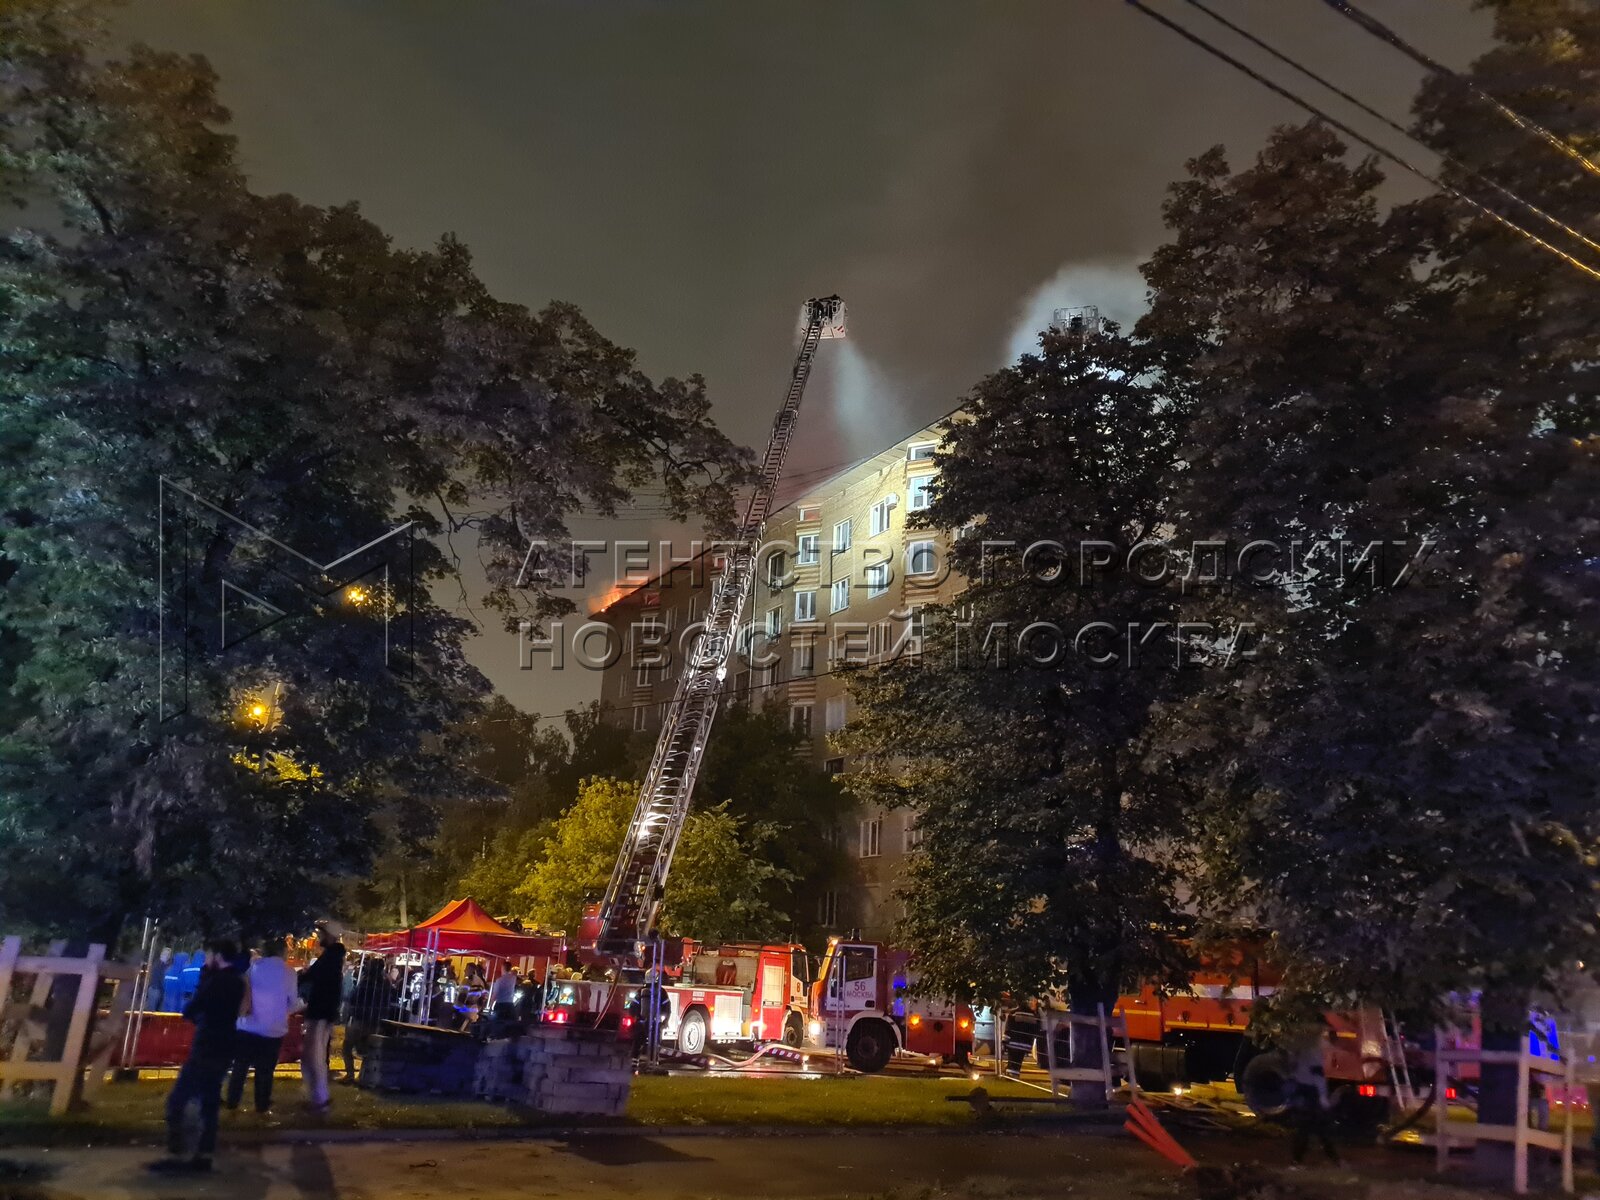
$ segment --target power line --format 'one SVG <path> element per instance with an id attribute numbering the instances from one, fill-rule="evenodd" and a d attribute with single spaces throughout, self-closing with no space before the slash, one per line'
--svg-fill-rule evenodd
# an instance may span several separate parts
<path id="1" fill-rule="evenodd" d="M 1556 228 L 1600 254 L 1600 244 L 1539 206 L 1492 179 L 1487 178 L 1453 157 L 1425 145 L 1407 128 L 1339 86 L 1214 10 L 1201 0 L 1184 0 L 1216 22 L 1318 84 L 1389 128 L 1439 156 L 1444 164 L 1463 172 L 1469 177 L 1525 208 Z"/>
<path id="2" fill-rule="evenodd" d="M 1125 0 L 1130 6 L 1306 112 L 1439 190 L 1468 205 L 1502 226 L 1538 246 L 1592 278 L 1600 282 L 1600 271 L 1456 188 L 1433 176 L 1287 88 L 1275 82 L 1180 24 L 1153 10 L 1141 0 Z"/>
<path id="3" fill-rule="evenodd" d="M 1533 134 L 1567 157 L 1578 163 L 1591 175 L 1600 177 L 1600 166 L 1568 141 L 1537 122 L 1506 105 L 1464 76 L 1441 63 L 1406 41 L 1385 24 L 1345 0 L 1323 0 L 1328 5 L 1372 35 L 1387 43 L 1430 71 L 1453 82 L 1496 110 L 1502 117 L 1525 132 Z"/>

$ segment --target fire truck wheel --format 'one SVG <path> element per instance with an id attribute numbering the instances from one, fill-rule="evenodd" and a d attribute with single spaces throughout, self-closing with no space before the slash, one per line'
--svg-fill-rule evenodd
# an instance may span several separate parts
<path id="1" fill-rule="evenodd" d="M 785 1045 L 795 1048 L 801 1047 L 804 1039 L 804 1023 L 799 1013 L 790 1013 L 785 1021 L 781 1040 Z"/>
<path id="2" fill-rule="evenodd" d="M 699 1009 L 691 1009 L 683 1015 L 678 1034 L 678 1049 L 684 1053 L 694 1055 L 704 1052 L 707 1040 L 707 1028 L 705 1013 Z"/>
<path id="3" fill-rule="evenodd" d="M 847 1058 L 851 1066 L 864 1073 L 875 1073 L 882 1070 L 888 1063 L 895 1048 L 895 1038 L 887 1024 L 880 1020 L 865 1020 L 857 1023 L 848 1036 L 846 1048 Z"/>

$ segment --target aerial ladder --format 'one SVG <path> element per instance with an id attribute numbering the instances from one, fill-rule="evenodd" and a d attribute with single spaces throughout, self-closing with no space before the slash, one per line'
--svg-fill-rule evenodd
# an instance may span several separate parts
<path id="1" fill-rule="evenodd" d="M 654 936 L 666 882 L 690 806 L 696 780 L 733 655 L 738 649 L 744 616 L 753 587 L 762 535 L 795 431 L 800 405 L 820 340 L 845 337 L 845 305 L 836 295 L 807 301 L 800 313 L 799 348 L 785 399 L 777 414 L 755 486 L 714 585 L 705 620 L 691 647 L 663 725 L 600 910 L 594 951 L 597 957 L 621 964 L 641 962 Z"/>

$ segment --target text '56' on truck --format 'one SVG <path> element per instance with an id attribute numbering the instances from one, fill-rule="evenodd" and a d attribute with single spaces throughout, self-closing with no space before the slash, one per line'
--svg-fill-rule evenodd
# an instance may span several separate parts
<path id="1" fill-rule="evenodd" d="M 947 1000 L 910 995 L 916 976 L 909 969 L 909 953 L 866 941 L 845 941 L 835 938 L 831 940 L 812 987 L 806 1045 L 825 1050 L 843 1050 L 851 1066 L 866 1073 L 882 1070 L 898 1050 L 966 1065 L 972 1046 L 975 1018 L 970 1008 Z"/>

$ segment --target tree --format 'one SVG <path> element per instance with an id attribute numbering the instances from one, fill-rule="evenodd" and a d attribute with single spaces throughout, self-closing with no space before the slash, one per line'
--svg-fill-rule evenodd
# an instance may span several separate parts
<path id="1" fill-rule="evenodd" d="M 1529 997 L 1598 952 L 1593 905 L 1600 837 L 1592 766 L 1600 733 L 1600 576 L 1593 568 L 1593 530 L 1600 527 L 1593 420 L 1595 285 L 1472 210 L 1439 197 L 1380 211 L 1375 164 L 1345 162 L 1343 146 L 1324 128 L 1279 130 L 1251 168 L 1233 175 L 1217 150 L 1196 161 L 1167 204 L 1174 239 L 1146 267 L 1154 304 L 1139 330 L 1160 346 L 1170 370 L 1191 374 L 1199 401 L 1179 508 L 1184 536 L 1404 543 L 1401 552 L 1322 558 L 1316 571 L 1281 569 L 1266 589 L 1238 588 L 1218 600 L 1266 631 L 1262 654 L 1247 678 L 1170 712 L 1156 755 L 1208 782 L 1206 895 L 1218 913 L 1250 913 L 1270 927 L 1289 972 L 1279 1004 L 1371 1002 L 1431 1015 L 1450 991 L 1482 990 L 1486 1046 L 1514 1044 L 1525 1027 Z M 1517 105 L 1529 98 L 1566 132 L 1592 141 L 1600 26 L 1582 5 L 1498 3 L 1500 47 L 1475 70 Z M 1541 204 L 1586 222 L 1573 185 L 1484 135 L 1479 104 L 1431 83 L 1418 105 L 1423 134 Z M 1485 1069 L 1481 1117 L 1508 1123 L 1515 1106 L 1505 1071 Z M 1396 580 L 1427 543 L 1430 551 L 1403 587 Z"/>
<path id="2" fill-rule="evenodd" d="M 754 707 L 739 702 L 720 709 L 695 786 L 701 808 L 720 803 L 747 828 L 767 828 L 773 835 L 762 843 L 763 858 L 777 869 L 766 876 L 762 894 L 770 910 L 792 914 L 789 936 L 801 941 L 820 932 L 802 916 L 817 913 L 819 896 L 843 880 L 849 866 L 836 836 L 841 820 L 853 802 L 833 778 L 817 768 L 806 754 L 806 740 L 789 726 L 785 711 L 777 706 Z"/>
<path id="3" fill-rule="evenodd" d="M 762 826 L 747 826 L 721 806 L 690 813 L 675 857 L 661 920 L 662 933 L 708 941 L 771 938 L 788 918 L 770 908 L 764 898 L 769 880 L 782 872 L 759 854 L 773 834 Z M 576 933 L 585 905 L 600 901 L 609 882 L 638 794 L 638 785 L 627 780 L 597 778 L 584 781 L 572 806 L 555 823 L 541 857 L 516 894 L 529 924 Z"/>
<path id="4" fill-rule="evenodd" d="M 347 912 L 371 925 L 409 924 L 413 912 L 430 911 L 454 898 L 471 894 L 493 913 L 510 915 L 516 908 L 511 896 L 537 858 L 553 822 L 572 801 L 580 780 L 592 774 L 623 776 L 639 770 L 643 749 L 629 732 L 606 720 L 599 703 L 565 714 L 565 731 L 541 716 L 523 712 L 496 694 L 456 730 L 461 768 L 457 789 L 428 809 L 432 819 L 421 824 L 415 837 L 391 839 L 391 849 L 350 889 Z"/>
<path id="5" fill-rule="evenodd" d="M 1152 308 L 1140 325 L 1171 377 L 1188 377 L 1198 397 L 1172 505 L 1178 544 L 1268 545 L 1250 571 L 1267 579 L 1261 587 L 1223 580 L 1210 603 L 1258 631 L 1257 656 L 1238 677 L 1213 676 L 1197 695 L 1164 707 L 1172 724 L 1151 741 L 1155 760 L 1202 780 L 1200 913 L 1219 932 L 1253 918 L 1270 930 L 1289 975 L 1275 1002 L 1286 1007 L 1299 991 L 1313 1005 L 1348 1002 L 1355 996 L 1397 997 L 1377 976 L 1404 969 L 1392 939 L 1396 897 L 1421 894 L 1421 881 L 1390 871 L 1414 780 L 1394 779 L 1388 751 L 1406 724 L 1374 670 L 1399 663 L 1365 652 L 1380 630 L 1379 603 L 1405 606 L 1424 628 L 1431 615 L 1433 588 L 1391 589 L 1398 565 L 1385 553 L 1377 572 L 1349 571 L 1347 557 L 1314 548 L 1367 540 L 1432 536 L 1432 525 L 1409 488 L 1380 505 L 1372 483 L 1416 451 L 1418 426 L 1437 386 L 1415 348 L 1438 313 L 1416 268 L 1428 242 L 1415 209 L 1380 214 L 1374 194 L 1382 176 L 1371 162 L 1349 165 L 1335 136 L 1314 125 L 1277 132 L 1249 170 L 1232 175 L 1218 149 L 1190 164 L 1191 180 L 1174 186 L 1165 212 L 1174 237 L 1146 265 Z M 1412 825 L 1420 852 L 1437 833 Z"/>
<path id="6" fill-rule="evenodd" d="M 1167 480 L 1187 409 L 1180 391 L 1154 386 L 1148 356 L 1114 330 L 1086 338 L 1044 333 L 1040 352 L 983 380 L 970 394 L 936 458 L 940 482 L 920 527 L 956 529 L 981 521 L 980 531 L 954 542 L 950 564 L 968 580 L 959 621 L 950 609 L 932 612 L 921 658 L 854 673 L 850 683 L 860 711 L 839 741 L 856 759 L 845 785 L 861 799 L 913 808 L 923 841 L 907 872 L 905 933 L 925 986 L 959 995 L 1042 995 L 1064 986 L 1073 1012 L 1093 1015 L 1136 981 L 1177 979 L 1183 963 L 1177 869 L 1166 852 L 1181 829 L 1185 795 L 1172 779 L 1146 769 L 1138 750 L 1152 703 L 1185 687 L 1164 632 L 1176 616 L 1176 591 L 1143 583 L 1132 570 L 1087 568 L 1075 543 L 1128 550 L 1160 533 Z M 1111 662 L 1093 664 L 1109 646 Z"/>
<path id="7" fill-rule="evenodd" d="M 490 565 L 487 604 L 513 625 L 567 608 L 547 584 L 560 552 L 529 553 L 565 541 L 567 513 L 607 510 L 645 478 L 659 478 L 675 511 L 723 521 L 745 460 L 711 425 L 701 380 L 651 382 L 569 304 L 534 313 L 489 296 L 454 238 L 426 251 L 399 250 L 352 206 L 325 210 L 248 190 L 205 62 L 141 49 L 114 58 L 87 9 L 23 0 L 0 9 L 0 185 L 19 217 L 0 242 L 0 849 L 8 864 L 0 894 L 5 921 L 112 937 L 128 915 L 158 914 L 174 929 L 293 923 L 325 909 L 391 839 L 423 841 L 434 813 L 461 789 L 454 736 L 486 688 L 460 652 L 471 625 L 433 603 L 427 586 L 452 568 L 438 535 L 469 531 Z M 325 578 L 305 580 L 306 611 L 219 653 L 217 594 L 273 595 L 282 582 L 272 540 L 322 563 L 372 541 L 408 518 L 416 531 L 415 590 Z M 162 711 L 163 664 L 188 657 L 187 709 Z M 203 498 L 176 527 L 160 518 L 162 479 Z M 198 615 L 172 644 L 161 601 L 197 596 Z M 388 670 L 385 634 L 399 620 L 409 629 L 402 670 Z M 193 558 L 163 553 L 175 538 L 194 548 Z M 215 510 L 244 519 L 268 536 L 256 538 Z"/>
<path id="8" fill-rule="evenodd" d="M 540 863 L 548 842 L 557 832 L 557 822 L 547 820 L 525 828 L 505 830 L 495 836 L 479 855 L 473 858 L 451 890 L 460 895 L 474 898 L 496 917 L 507 917 L 524 912 L 525 906 L 521 892 Z"/>
<path id="9" fill-rule="evenodd" d="M 790 926 L 791 916 L 773 906 L 768 897 L 791 880 L 791 873 L 772 862 L 772 849 L 780 839 L 770 825 L 745 823 L 733 814 L 726 802 L 691 812 L 674 859 L 661 916 L 662 930 L 672 936 L 687 936 L 710 945 L 736 941 L 768 941 L 778 939 Z"/>

